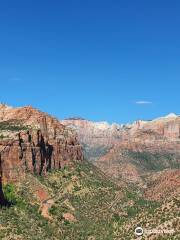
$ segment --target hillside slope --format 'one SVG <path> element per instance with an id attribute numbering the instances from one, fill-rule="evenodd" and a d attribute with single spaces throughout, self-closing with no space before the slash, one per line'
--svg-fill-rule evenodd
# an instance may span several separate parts
<path id="1" fill-rule="evenodd" d="M 82 148 L 77 139 L 76 133 L 71 129 L 68 128 L 63 125 L 55 118 L 49 115 L 31 107 L 32 106 L 17 108 L 13 108 L 6 105 L 0 104 L 0 184 L 3 182 L 14 182 L 18 181 L 19 177 L 24 176 L 27 171 L 39 175 L 44 175 L 49 171 L 53 169 L 58 169 L 62 168 L 66 165 L 71 164 L 72 161 L 77 160 L 81 161 L 83 158 Z M 0 203 L 3 203 L 4 201 L 0 185 Z"/>
<path id="2" fill-rule="evenodd" d="M 73 165 L 60 170 L 55 170 L 42 177 L 37 177 L 31 174 L 27 173 L 25 178 L 19 179 L 19 183 L 15 185 L 13 184 L 4 185 L 4 190 L 6 197 L 13 203 L 9 208 L 0 209 L 1 228 L 0 237 L 3 240 L 7 239 L 28 240 L 38 240 L 42 239 L 49 240 L 95 240 L 129 240 L 138 239 L 134 232 L 135 228 L 140 225 L 148 230 L 156 229 L 162 229 L 163 225 L 165 230 L 174 230 L 169 234 L 161 234 L 164 239 L 179 239 L 179 220 L 178 216 L 179 198 L 179 192 L 171 198 L 160 202 L 144 199 L 141 192 L 134 186 L 118 187 L 113 183 L 102 173 L 95 167 L 89 163 L 84 161 L 80 163 L 77 162 Z M 160 239 L 158 234 L 150 235 L 145 235 L 144 239 Z"/>
<path id="3" fill-rule="evenodd" d="M 81 121 L 81 130 L 75 125 L 60 121 L 49 115 L 31 107 L 14 108 L 4 105 L 0 105 L 0 202 L 1 206 L 0 213 L 0 239 L 7 240 L 25 240 L 29 239 L 34 240 L 44 239 L 57 240 L 63 239 L 68 240 L 127 240 L 138 239 L 133 230 L 140 225 L 145 230 L 144 235 L 141 239 L 179 239 L 179 197 L 180 193 L 179 150 L 179 137 L 178 133 L 179 117 L 172 115 L 162 119 L 158 119 L 151 122 L 141 122 L 130 125 L 122 126 L 114 125 L 110 126 L 106 123 L 95 124 L 79 119 L 66 121 Z M 86 157 L 90 161 L 95 160 L 96 167 L 84 159 L 82 145 L 84 146 Z M 153 229 L 156 233 L 148 233 Z M 167 232 L 163 233 L 164 228 Z"/>

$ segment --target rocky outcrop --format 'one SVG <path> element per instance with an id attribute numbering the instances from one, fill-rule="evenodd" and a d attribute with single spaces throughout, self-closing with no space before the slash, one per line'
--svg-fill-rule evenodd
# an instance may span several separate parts
<path id="1" fill-rule="evenodd" d="M 82 142 L 91 145 L 96 144 L 100 145 L 109 144 L 107 145 L 120 141 L 118 140 L 122 140 L 122 135 L 123 125 L 113 124 L 109 124 L 106 122 L 92 122 L 87 120 L 81 119 L 67 119 L 69 120 L 65 120 L 61 121 L 61 123 L 74 129 L 78 132 L 78 136 L 81 141 Z"/>
<path id="2" fill-rule="evenodd" d="M 96 161 L 99 156 L 106 153 L 112 147 L 119 142 L 122 141 L 123 134 L 122 133 L 122 126 L 117 124 L 113 124 L 111 125 L 106 122 L 92 122 L 87 120 L 81 119 L 67 119 L 69 120 L 65 120 L 61 121 L 61 123 L 73 129 L 77 132 L 78 139 L 83 145 L 85 152 L 86 158 L 90 161 Z"/>
<path id="3" fill-rule="evenodd" d="M 83 144 L 85 153 L 88 159 L 92 161 L 106 173 L 112 177 L 119 179 L 125 178 L 129 181 L 136 182 L 141 182 L 140 175 L 152 170 L 162 170 L 168 168 L 180 168 L 180 117 L 174 114 L 168 114 L 170 115 L 149 121 L 137 121 L 131 124 L 122 125 L 114 124 L 109 124 L 105 122 L 100 122 L 98 123 L 80 119 L 73 119 L 61 121 L 65 125 L 74 128 L 77 132 L 79 137 L 79 141 Z"/>
<path id="4" fill-rule="evenodd" d="M 88 144 L 92 144 L 96 142 L 98 144 L 107 144 L 111 143 L 113 144 L 126 141 L 135 142 L 139 140 L 140 141 L 144 142 L 144 140 L 152 142 L 152 141 L 159 140 L 178 141 L 180 137 L 180 117 L 174 114 L 169 114 L 169 115 L 150 121 L 143 121 L 139 120 L 134 122 L 135 123 L 123 125 L 112 123 L 114 124 L 109 124 L 106 122 L 93 122 L 82 119 L 75 119 L 65 120 L 61 121 L 64 125 L 69 126 L 75 129 L 78 133 L 79 139 L 83 142 Z"/>
<path id="5" fill-rule="evenodd" d="M 0 134 L 1 138 L 0 143 L 0 170 L 1 168 L 0 176 L 1 184 L 2 182 L 16 181 L 28 171 L 35 174 L 42 175 L 46 174 L 47 171 L 54 169 L 61 169 L 65 164 L 70 164 L 75 160 L 82 160 L 83 158 L 82 148 L 77 139 L 76 133 L 73 130 L 66 127 L 57 120 L 49 115 L 31 107 L 16 108 L 12 108 L 5 105 L 0 105 Z"/>
<path id="6" fill-rule="evenodd" d="M 59 139 L 48 139 L 42 134 L 41 130 L 35 130 L 31 131 L 23 132 L 18 133 L 18 138 L 11 140 L 5 140 L 0 142 L 0 147 L 1 151 L 0 153 L 1 159 L 2 177 L 4 181 L 16 181 L 19 175 L 21 175 L 27 171 L 40 175 L 44 174 L 48 171 L 54 169 L 59 169 L 70 162 L 74 160 L 82 160 L 83 156 L 82 155 L 81 147 L 75 138 L 61 140 Z"/>

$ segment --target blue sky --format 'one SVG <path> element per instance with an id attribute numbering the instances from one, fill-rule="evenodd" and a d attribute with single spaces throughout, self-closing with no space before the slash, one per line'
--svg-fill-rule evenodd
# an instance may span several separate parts
<path id="1" fill-rule="evenodd" d="M 121 123 L 133 121 L 137 119 L 150 119 L 173 112 L 179 114 L 180 94 L 180 11 L 180 1 L 176 0 L 74 0 L 27 0 L 2 0 L 0 4 L 0 101 L 14 106 L 31 105 L 56 116 L 60 119 L 71 116 L 81 116 L 88 119 L 97 121 L 104 120 Z"/>

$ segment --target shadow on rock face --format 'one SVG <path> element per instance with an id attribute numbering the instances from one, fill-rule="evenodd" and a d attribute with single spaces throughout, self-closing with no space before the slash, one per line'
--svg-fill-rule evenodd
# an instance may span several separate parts
<path id="1" fill-rule="evenodd" d="M 2 179 L 0 176 L 0 207 L 5 206 L 5 207 L 9 207 L 13 204 L 7 200 L 4 196 L 4 194 L 2 188 Z"/>

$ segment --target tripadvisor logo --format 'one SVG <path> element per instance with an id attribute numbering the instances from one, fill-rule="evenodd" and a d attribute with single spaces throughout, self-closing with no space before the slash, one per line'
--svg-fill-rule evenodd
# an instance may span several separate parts
<path id="1" fill-rule="evenodd" d="M 142 227 L 136 227 L 135 231 L 135 235 L 138 236 L 142 236 L 143 235 L 143 231 Z"/>

